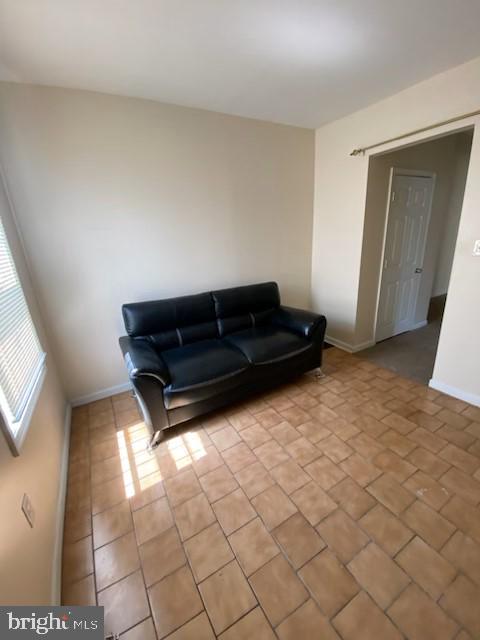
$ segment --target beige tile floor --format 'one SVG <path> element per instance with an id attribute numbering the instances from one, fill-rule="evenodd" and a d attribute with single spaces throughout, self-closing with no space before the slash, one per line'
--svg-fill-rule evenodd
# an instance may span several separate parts
<path id="1" fill-rule="evenodd" d="M 350 640 L 472 640 L 480 637 L 480 410 L 339 350 L 325 351 L 325 377 L 319 380 L 308 374 L 288 386 L 171 431 L 155 453 L 146 452 L 148 434 L 131 397 L 125 393 L 73 410 L 63 564 L 63 603 L 104 605 L 106 631 L 120 633 L 123 640 L 293 639 Z"/>

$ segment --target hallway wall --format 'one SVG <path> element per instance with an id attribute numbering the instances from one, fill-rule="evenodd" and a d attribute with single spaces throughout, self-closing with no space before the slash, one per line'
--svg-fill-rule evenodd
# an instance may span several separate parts
<path id="1" fill-rule="evenodd" d="M 418 300 L 414 322 L 419 323 L 426 319 L 431 296 L 446 292 L 433 293 L 437 269 L 441 269 L 442 279 L 439 285 L 440 290 L 449 277 L 460 216 L 472 137 L 472 132 L 468 131 L 444 137 L 371 158 L 369 168 L 358 301 L 357 318 L 357 338 L 360 343 L 373 341 L 375 337 L 375 316 L 378 290 L 380 282 L 383 241 L 387 214 L 389 181 L 391 168 L 428 171 L 436 174 L 435 189 Z"/>

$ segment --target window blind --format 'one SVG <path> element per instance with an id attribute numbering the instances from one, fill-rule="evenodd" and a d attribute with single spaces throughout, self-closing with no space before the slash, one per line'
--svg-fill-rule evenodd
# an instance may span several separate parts
<path id="1" fill-rule="evenodd" d="M 45 355 L 42 350 L 17 273 L 7 240 L 2 220 L 0 218 L 0 401 L 10 427 L 15 433 L 15 425 L 21 418 L 36 382 L 42 371 Z"/>

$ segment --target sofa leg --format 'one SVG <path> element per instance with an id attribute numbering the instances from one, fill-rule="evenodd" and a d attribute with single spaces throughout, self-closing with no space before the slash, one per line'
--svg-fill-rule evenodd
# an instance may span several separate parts
<path id="1" fill-rule="evenodd" d="M 153 433 L 149 442 L 148 448 L 151 450 L 155 449 L 161 442 L 163 439 L 163 432 L 162 430 L 158 430 Z"/>
<path id="2" fill-rule="evenodd" d="M 314 371 L 314 374 L 317 379 L 324 378 L 325 376 L 325 375 L 322 370 L 321 367 L 317 367 Z"/>

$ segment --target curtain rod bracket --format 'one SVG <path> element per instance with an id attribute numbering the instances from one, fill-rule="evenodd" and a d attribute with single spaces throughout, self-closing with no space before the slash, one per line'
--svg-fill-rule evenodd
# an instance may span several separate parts
<path id="1" fill-rule="evenodd" d="M 361 148 L 357 148 L 359 149 L 355 149 L 350 153 L 350 157 L 351 156 L 365 155 L 365 150 Z"/>

